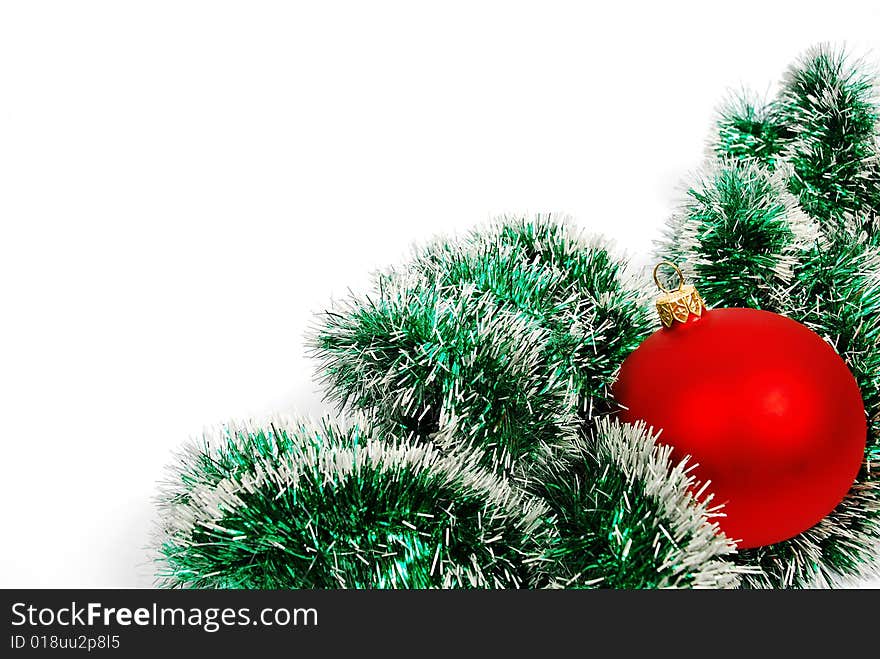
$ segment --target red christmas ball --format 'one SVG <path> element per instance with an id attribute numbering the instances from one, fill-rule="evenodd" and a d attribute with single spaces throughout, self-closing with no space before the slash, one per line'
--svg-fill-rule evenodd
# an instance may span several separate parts
<path id="1" fill-rule="evenodd" d="M 848 492 L 862 463 L 866 442 L 867 426 L 863 400 L 855 379 L 834 349 L 808 328 L 795 321 L 773 313 L 751 309 L 703 309 L 698 294 L 689 287 L 699 304 L 684 315 L 652 335 L 624 361 L 614 388 L 615 397 L 624 408 L 622 419 L 632 422 L 642 420 L 661 433 L 658 441 L 672 446 L 675 459 L 691 456 L 698 465 L 694 473 L 702 482 L 711 481 L 708 490 L 725 506 L 718 526 L 743 549 L 776 543 L 806 531 L 830 513 Z"/>

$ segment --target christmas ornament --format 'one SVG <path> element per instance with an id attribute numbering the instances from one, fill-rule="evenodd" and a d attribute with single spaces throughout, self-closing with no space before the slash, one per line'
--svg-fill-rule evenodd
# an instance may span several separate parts
<path id="1" fill-rule="evenodd" d="M 698 465 L 694 473 L 725 507 L 719 526 L 742 549 L 778 543 L 807 530 L 828 515 L 844 498 L 858 473 L 865 449 L 867 428 L 864 407 L 858 385 L 841 358 L 820 337 L 798 322 L 764 310 L 735 308 L 707 310 L 694 286 L 684 286 L 680 270 L 672 264 L 680 278 L 677 290 L 666 290 L 657 277 L 660 263 L 654 271 L 655 281 L 664 293 L 656 303 L 664 327 L 645 340 L 623 363 L 614 390 L 625 421 L 643 421 L 661 433 L 659 441 L 673 447 L 673 459 L 691 456 Z"/>

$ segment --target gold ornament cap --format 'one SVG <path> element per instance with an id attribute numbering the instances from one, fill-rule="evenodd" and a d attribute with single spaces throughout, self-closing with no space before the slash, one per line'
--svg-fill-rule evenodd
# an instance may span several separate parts
<path id="1" fill-rule="evenodd" d="M 705 304 L 699 293 L 693 285 L 685 285 L 682 272 L 673 262 L 663 261 L 656 265 L 653 271 L 654 282 L 663 293 L 656 301 L 657 312 L 663 325 L 668 328 L 676 322 L 686 323 L 692 314 L 700 317 L 705 309 Z M 672 268 L 678 276 L 678 289 L 670 290 L 663 285 L 658 277 L 658 271 L 663 266 L 667 266 Z"/>

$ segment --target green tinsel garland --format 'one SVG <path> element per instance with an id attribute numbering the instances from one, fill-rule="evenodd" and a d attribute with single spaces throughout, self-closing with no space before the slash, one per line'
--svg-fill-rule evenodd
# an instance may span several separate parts
<path id="1" fill-rule="evenodd" d="M 441 442 L 473 445 L 485 451 L 485 465 L 512 470 L 514 461 L 535 451 L 544 443 L 553 443 L 574 428 L 573 405 L 566 381 L 543 369 L 542 351 L 551 338 L 547 331 L 532 325 L 522 317 L 499 308 L 489 296 L 472 288 L 456 289 L 418 276 L 383 281 L 375 300 L 368 297 L 350 299 L 325 316 L 315 353 L 324 363 L 323 375 L 331 400 L 369 414 L 372 422 L 386 434 Z"/>
<path id="2" fill-rule="evenodd" d="M 350 297 L 322 316 L 310 342 L 330 399 L 365 414 L 388 433 L 434 440 L 448 448 L 461 443 L 480 447 L 487 452 L 487 463 L 510 471 L 518 460 L 562 440 L 579 422 L 615 409 L 608 389 L 623 358 L 641 342 L 654 322 L 647 309 L 644 283 L 637 283 L 603 243 L 585 237 L 566 221 L 540 216 L 534 219 L 505 218 L 458 241 L 439 240 L 416 252 L 410 265 L 378 274 L 374 294 Z"/>
<path id="3" fill-rule="evenodd" d="M 643 278 L 628 268 L 604 240 L 587 236 L 567 219 L 539 215 L 533 218 L 503 217 L 486 227 L 474 230 L 459 241 L 438 240 L 416 253 L 409 267 L 454 287 L 473 287 L 490 295 L 501 308 L 527 318 L 530 323 L 549 332 L 549 340 L 544 349 L 545 370 L 565 379 L 569 389 L 575 396 L 578 416 L 588 419 L 617 409 L 609 391 L 619 364 L 655 328 L 656 320 L 649 304 L 652 298 Z"/>
<path id="4" fill-rule="evenodd" d="M 777 105 L 763 102 L 753 93 L 747 90 L 739 94 L 731 95 L 721 106 L 717 123 L 717 139 L 710 145 L 720 158 L 739 159 L 758 162 L 772 170 L 780 161 L 780 152 L 791 139 L 791 133 L 777 115 Z"/>
<path id="5" fill-rule="evenodd" d="M 527 558 L 548 533 L 544 508 L 533 499 L 527 500 L 504 481 L 477 466 L 479 454 L 444 454 L 431 446 L 384 441 L 357 429 L 279 419 L 266 425 L 230 425 L 190 446 L 172 471 L 169 487 L 161 498 L 163 516 L 159 544 L 162 584 L 169 587 L 228 588 L 514 588 L 528 583 Z"/>
<path id="6" fill-rule="evenodd" d="M 880 258 L 874 231 L 878 184 L 876 177 L 878 121 L 873 80 L 858 63 L 850 65 L 844 53 L 822 46 L 813 49 L 787 72 L 779 96 L 760 109 L 749 95 L 722 110 L 713 146 L 720 159 L 710 167 L 713 173 L 692 187 L 680 213 L 672 218 L 657 257 L 678 259 L 712 306 L 749 306 L 770 310 L 799 320 L 832 343 L 846 361 L 861 387 L 870 423 L 865 463 L 851 492 L 830 516 L 800 536 L 775 545 L 738 552 L 735 560 L 741 565 L 759 567 L 761 571 L 743 576 L 744 585 L 770 587 L 828 585 L 875 569 L 880 543 L 880 481 L 877 464 L 880 453 Z M 799 209 L 788 200 L 788 191 L 797 195 Z"/>
<path id="7" fill-rule="evenodd" d="M 711 521 L 720 511 L 695 501 L 686 464 L 674 465 L 645 429 L 602 419 L 616 409 L 608 390 L 622 361 L 654 327 L 646 278 L 634 278 L 603 242 L 585 237 L 568 222 L 550 217 L 507 217 L 456 240 L 439 239 L 418 249 L 403 267 L 378 273 L 372 293 L 352 296 L 321 316 L 309 341 L 328 395 L 343 410 L 365 415 L 360 427 L 285 421 L 261 425 L 231 425 L 190 446 L 175 466 L 160 501 L 160 580 L 165 586 L 277 588 L 512 587 L 793 587 L 834 585 L 841 578 L 876 571 L 880 534 L 880 154 L 874 78 L 840 51 L 820 45 L 787 71 L 779 95 L 766 103 L 747 93 L 730 98 L 721 110 L 712 146 L 716 157 L 693 184 L 670 224 L 658 255 L 678 262 L 713 306 L 751 306 L 782 313 L 807 324 L 837 348 L 860 383 L 871 424 L 865 464 L 848 496 L 824 521 L 793 539 L 767 547 L 736 552 Z"/>
<path id="8" fill-rule="evenodd" d="M 689 280 L 697 281 L 702 295 L 713 303 L 724 307 L 750 307 L 780 311 L 795 276 L 795 271 L 804 254 L 819 243 L 819 226 L 799 209 L 796 199 L 786 191 L 784 179 L 755 163 L 729 159 L 711 164 L 705 173 L 689 188 L 686 198 L 668 224 L 659 256 L 677 263 Z"/>
<path id="9" fill-rule="evenodd" d="M 461 588 L 571 587 L 608 588 L 732 587 L 747 571 L 728 560 L 734 548 L 711 520 L 719 512 L 695 501 L 689 489 L 694 483 L 686 464 L 671 465 L 668 447 L 658 447 L 645 428 L 601 420 L 590 432 L 545 450 L 533 472 L 541 478 L 516 484 L 480 468 L 481 453 L 440 450 L 429 443 L 377 439 L 375 434 L 352 427 L 279 419 L 265 424 L 231 424 L 190 444 L 173 467 L 160 503 L 163 515 L 159 536 L 160 584 L 167 587 L 228 588 Z"/>
<path id="10" fill-rule="evenodd" d="M 643 427 L 603 420 L 560 452 L 547 457 L 527 488 L 548 505 L 556 517 L 555 534 L 549 536 L 537 567 L 541 585 L 565 588 L 734 588 L 748 569 L 736 566 L 730 559 L 736 548 L 711 520 L 721 513 L 719 507 L 711 507 L 711 494 L 703 504 L 694 499 L 691 489 L 697 486 L 686 461 L 673 465 L 670 460 L 671 447 L 655 445 L 655 437 Z"/>
<path id="11" fill-rule="evenodd" d="M 781 122 L 792 129 L 793 137 L 783 154 L 795 171 L 790 180 L 791 191 L 798 195 L 805 210 L 820 219 L 829 220 L 880 208 L 880 163 L 878 159 L 877 126 L 878 116 L 875 81 L 862 62 L 851 61 L 843 51 L 823 45 L 811 50 L 787 71 L 777 103 Z"/>
<path id="12" fill-rule="evenodd" d="M 860 216 L 864 228 L 874 235 L 877 231 L 877 217 L 880 212 L 880 149 L 877 132 L 878 112 L 876 83 L 873 72 L 862 61 L 852 61 L 843 50 L 823 44 L 811 49 L 786 72 L 778 97 L 765 104 L 759 103 L 753 94 L 747 92 L 726 103 L 720 110 L 717 135 L 711 142 L 717 156 L 755 160 L 772 169 L 782 161 L 788 165 L 788 188 L 799 198 L 804 210 L 820 220 L 839 221 L 849 215 Z"/>

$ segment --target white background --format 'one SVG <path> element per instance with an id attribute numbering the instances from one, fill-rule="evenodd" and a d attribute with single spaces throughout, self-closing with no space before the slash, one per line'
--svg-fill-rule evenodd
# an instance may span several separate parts
<path id="1" fill-rule="evenodd" d="M 820 40 L 846 41 L 858 55 L 880 46 L 880 6 L 877 2 L 561 3 L 330 3 L 311 8 L 264 2 L 31 2 L 0 4 L 0 535 L 0 586 L 150 586 L 153 572 L 147 561 L 156 485 L 175 448 L 206 425 L 268 412 L 321 413 L 302 337 L 313 313 L 350 288 L 360 288 L 371 269 L 401 260 L 412 241 L 469 227 L 503 211 L 564 211 L 592 230 L 606 233 L 642 262 L 677 196 L 676 186 L 700 165 L 714 109 L 729 89 L 747 85 L 769 94 L 786 66 L 807 47 Z"/>

